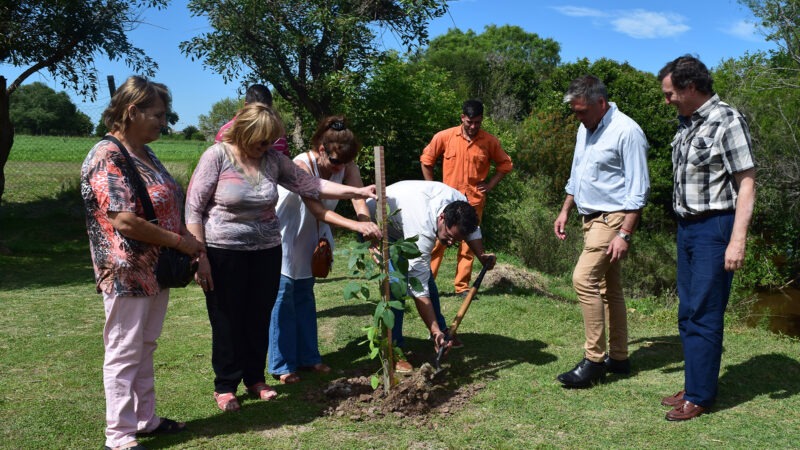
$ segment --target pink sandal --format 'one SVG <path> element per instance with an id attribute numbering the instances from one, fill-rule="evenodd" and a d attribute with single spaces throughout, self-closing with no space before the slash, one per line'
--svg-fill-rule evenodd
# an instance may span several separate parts
<path id="1" fill-rule="evenodd" d="M 216 401 L 218 407 L 223 411 L 227 412 L 240 411 L 240 405 L 236 396 L 235 393 L 220 393 L 214 392 L 214 397 Z"/>
<path id="2" fill-rule="evenodd" d="M 259 382 L 251 386 L 248 386 L 247 389 L 248 393 L 252 396 L 260 398 L 262 400 L 267 401 L 272 399 L 278 396 L 278 393 L 272 388 L 263 382 Z"/>

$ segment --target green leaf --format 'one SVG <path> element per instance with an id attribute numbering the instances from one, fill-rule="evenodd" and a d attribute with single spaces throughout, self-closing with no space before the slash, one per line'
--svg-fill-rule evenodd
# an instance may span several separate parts
<path id="1" fill-rule="evenodd" d="M 388 308 L 385 308 L 382 314 L 382 317 L 383 321 L 387 328 L 391 329 L 393 327 L 394 323 L 394 314 L 392 310 Z"/>
<path id="2" fill-rule="evenodd" d="M 345 300 L 349 300 L 359 298 L 359 294 L 362 289 L 361 283 L 354 281 L 349 281 L 345 286 L 343 294 Z"/>
<path id="3" fill-rule="evenodd" d="M 380 378 L 376 375 L 372 375 L 370 380 L 372 389 L 377 389 L 377 388 L 380 384 Z"/>
<path id="4" fill-rule="evenodd" d="M 390 307 L 399 310 L 404 310 L 405 306 L 404 302 L 398 301 L 390 301 L 389 304 Z"/>
<path id="5" fill-rule="evenodd" d="M 402 298 L 406 297 L 406 284 L 401 282 L 390 283 L 390 290 L 393 298 Z"/>
<path id="6" fill-rule="evenodd" d="M 369 359 L 373 359 L 375 358 L 379 355 L 380 349 L 379 347 L 374 347 L 376 348 L 373 348 L 369 355 Z"/>
<path id="7" fill-rule="evenodd" d="M 409 282 L 412 288 L 412 290 L 417 291 L 422 291 L 423 289 L 422 283 L 415 277 L 409 277 Z"/>

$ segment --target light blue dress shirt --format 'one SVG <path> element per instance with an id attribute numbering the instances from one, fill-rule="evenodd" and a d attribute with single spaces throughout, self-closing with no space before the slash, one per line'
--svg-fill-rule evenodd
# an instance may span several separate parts
<path id="1" fill-rule="evenodd" d="M 581 124 L 578 131 L 570 176 L 565 189 L 568 194 L 573 195 L 579 214 L 584 215 L 599 212 L 630 211 L 639 210 L 644 207 L 649 193 L 650 185 L 647 158 L 648 143 L 642 130 L 636 122 L 618 110 L 615 103 L 609 102 L 610 107 L 593 132 Z"/>

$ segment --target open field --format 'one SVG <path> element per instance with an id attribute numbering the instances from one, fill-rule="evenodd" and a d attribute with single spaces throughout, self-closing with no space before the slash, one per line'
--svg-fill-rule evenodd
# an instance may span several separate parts
<path id="1" fill-rule="evenodd" d="M 450 352 L 446 388 L 484 384 L 465 407 L 416 417 L 378 416 L 359 420 L 322 414 L 327 405 L 321 392 L 332 379 L 376 369 L 376 363 L 366 359 L 360 328 L 369 321 L 373 306 L 341 299 L 347 277 L 339 260 L 331 277 L 317 284 L 321 351 L 335 371 L 329 375 L 306 375 L 300 384 L 276 387 L 281 395 L 272 402 L 244 401 L 241 413 L 222 414 L 211 397 L 210 332 L 201 291 L 195 286 L 173 291 L 165 329 L 155 356 L 159 414 L 188 422 L 189 431 L 178 435 L 141 439 L 142 444 L 154 449 L 353 448 L 405 448 L 428 449 L 461 448 L 796 448 L 800 417 L 800 341 L 742 325 L 731 316 L 727 327 L 719 399 L 711 413 L 686 423 L 668 423 L 658 399 L 681 388 L 683 363 L 675 322 L 676 310 L 635 299 L 629 302 L 631 353 L 634 371 L 630 377 L 609 376 L 606 383 L 589 390 L 562 390 L 554 376 L 570 368 L 580 359 L 583 330 L 581 314 L 569 287 L 555 279 L 543 279 L 546 291 L 512 283 L 486 283 L 458 330 L 466 348 Z M 103 442 L 104 406 L 101 375 L 103 310 L 100 297 L 95 293 L 79 198 L 73 193 L 60 198 L 8 206 L 0 218 L 1 240 L 8 251 L 0 259 L 0 449 L 99 448 Z M 431 360 L 431 347 L 420 320 L 410 311 L 405 324 L 413 363 Z M 460 302 L 450 294 L 454 258 L 448 257 L 439 278 L 445 316 L 451 321 Z M 514 263 L 511 258 L 501 255 L 501 262 Z"/>
<path id="2" fill-rule="evenodd" d="M 63 192 L 78 185 L 81 164 L 88 152 L 99 139 L 91 137 L 84 138 L 72 137 L 37 136 L 17 135 L 5 170 L 6 176 L 6 185 L 3 202 L 18 203 L 40 199 L 53 198 Z M 177 180 L 184 184 L 188 180 L 189 172 L 207 146 L 205 142 L 161 139 L 152 143 L 151 147 Z"/>

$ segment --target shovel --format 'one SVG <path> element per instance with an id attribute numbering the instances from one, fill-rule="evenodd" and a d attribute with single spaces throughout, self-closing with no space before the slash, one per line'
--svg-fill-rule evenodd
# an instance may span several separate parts
<path id="1" fill-rule="evenodd" d="M 467 294 L 458 311 L 456 316 L 448 330 L 448 332 L 445 337 L 445 344 L 440 347 L 437 353 L 434 366 L 436 370 L 433 376 L 435 376 L 445 371 L 441 366 L 441 361 L 444 355 L 447 344 L 454 337 L 461 322 L 477 292 L 487 271 L 488 265 L 484 265 Z"/>

